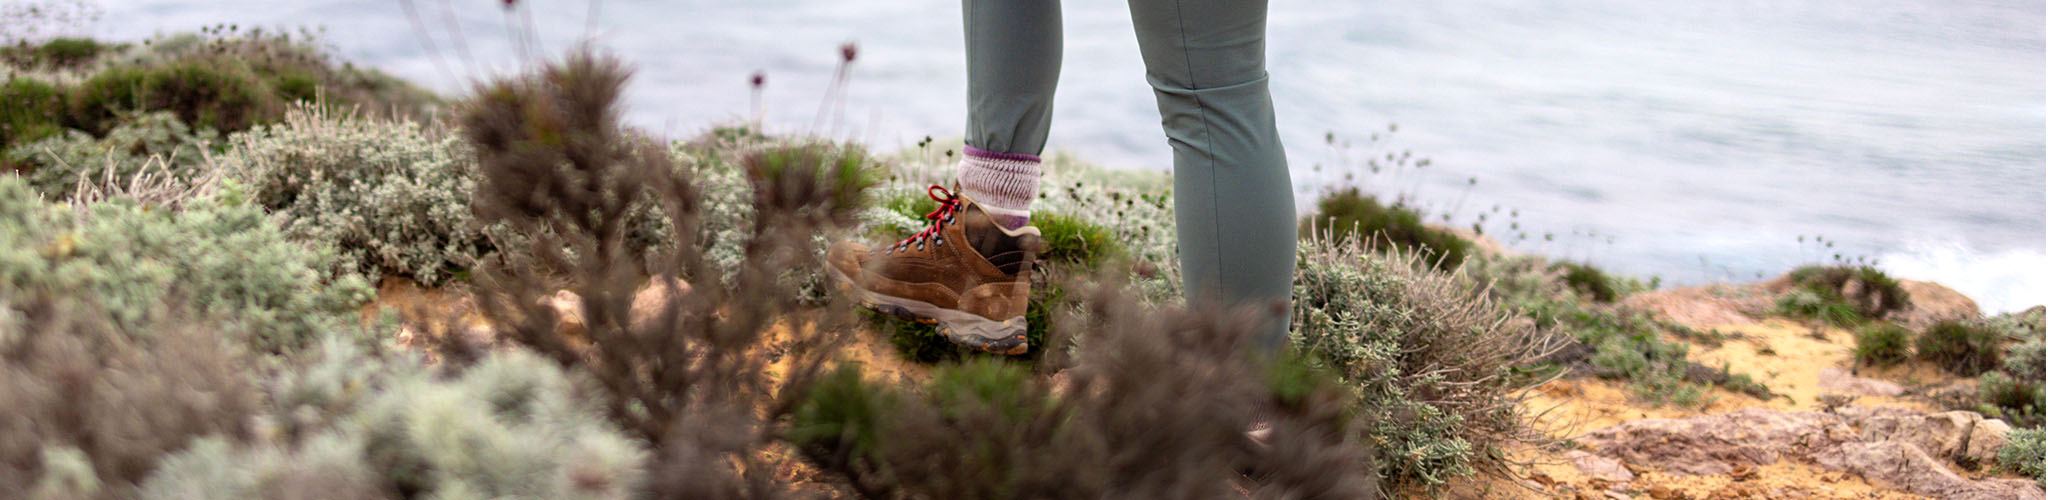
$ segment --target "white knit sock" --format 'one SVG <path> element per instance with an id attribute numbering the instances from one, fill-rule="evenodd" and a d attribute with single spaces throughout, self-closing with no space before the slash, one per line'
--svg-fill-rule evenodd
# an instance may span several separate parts
<path id="1" fill-rule="evenodd" d="M 1041 175 L 1040 160 L 1037 156 L 989 151 L 969 146 L 958 168 L 958 181 L 964 194 L 977 202 L 1001 224 L 1012 229 L 1029 224 L 1031 203 L 1036 199 Z"/>

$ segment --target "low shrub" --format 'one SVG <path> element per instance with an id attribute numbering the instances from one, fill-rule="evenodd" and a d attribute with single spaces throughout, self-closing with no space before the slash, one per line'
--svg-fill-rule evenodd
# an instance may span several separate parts
<path id="1" fill-rule="evenodd" d="M 1553 267 L 1564 271 L 1562 277 L 1563 282 L 1581 295 L 1595 302 L 1602 303 L 1613 303 L 1620 295 L 1611 278 L 1599 269 L 1589 264 L 1570 262 L 1558 262 Z"/>
<path id="2" fill-rule="evenodd" d="M 1858 363 L 1881 366 L 1894 364 L 1905 360 L 1910 357 L 1912 336 L 1909 330 L 1897 324 L 1886 322 L 1867 325 L 1856 332 L 1854 352 Z"/>
<path id="3" fill-rule="evenodd" d="M 1865 318 L 1850 304 L 1825 292 L 1802 288 L 1791 291 L 1780 297 L 1777 304 L 1779 313 L 1792 317 L 1810 319 L 1841 328 L 1852 328 L 1862 323 Z"/>
<path id="4" fill-rule="evenodd" d="M 2036 478 L 2038 482 L 2048 482 L 2048 473 L 2044 473 L 2043 461 L 2044 457 L 2044 433 L 2042 428 L 2037 427 L 2030 429 L 2017 429 L 2008 433 L 2006 442 L 1998 451 L 1998 463 L 2008 470 Z"/>
<path id="5" fill-rule="evenodd" d="M 0 47 L 0 60 L 11 66 L 22 68 L 51 68 L 58 69 L 79 67 L 95 60 L 104 52 L 114 49 L 115 45 L 105 44 L 89 38 L 55 37 L 38 44 L 33 44 L 23 41 L 10 46 Z"/>
<path id="6" fill-rule="evenodd" d="M 4 83 L 0 85 L 0 153 L 16 145 L 31 142 L 60 133 L 63 129 L 60 121 L 65 104 L 65 90 L 57 85 L 42 80 L 10 75 Z M 12 167 L 20 163 L 8 159 L 1 167 Z"/>
<path id="7" fill-rule="evenodd" d="M 1869 320 L 1878 320 L 1906 306 L 1909 296 L 1896 280 L 1872 266 L 1826 266 L 1811 265 L 1798 268 L 1789 273 L 1790 281 L 1797 287 L 1811 291 L 1831 302 L 1838 301 L 1847 303 L 1859 317 Z"/>
<path id="8" fill-rule="evenodd" d="M 34 188 L 50 199 L 66 200 L 78 195 L 121 190 L 140 184 L 159 185 L 175 189 L 192 183 L 195 178 L 207 177 L 210 172 L 203 166 L 205 155 L 215 138 L 210 130 L 193 131 L 169 112 L 155 112 L 131 117 L 100 138 L 75 130 L 17 146 L 6 152 L 7 161 L 26 166 L 24 176 Z"/>
<path id="9" fill-rule="evenodd" d="M 1354 187 L 1346 189 L 1325 194 L 1317 203 L 1317 212 L 1301 222 L 1300 233 L 1305 236 L 1326 236 L 1338 241 L 1352 241 L 1378 251 L 1397 249 L 1418 254 L 1423 261 L 1440 270 L 1453 270 L 1462 265 L 1473 244 L 1448 232 L 1425 225 L 1420 214 L 1412 208 L 1401 205 L 1382 205 L 1378 200 Z"/>
<path id="10" fill-rule="evenodd" d="M 1732 375 L 1708 377 L 1687 359 L 1687 345 L 1665 339 L 1664 331 L 1674 328 L 1640 312 L 1601 306 L 1566 281 L 1560 267 L 1535 256 L 1470 258 L 1462 269 L 1462 275 L 1507 310 L 1526 319 L 1536 328 L 1570 340 L 1568 344 L 1541 360 L 1541 364 L 1574 375 L 1589 375 L 1628 381 L 1638 399 L 1653 404 L 1678 404 L 1688 406 L 1706 401 L 1703 384 L 1716 385 L 1762 398 L 1771 394 L 1767 387 Z M 1645 288 L 1640 282 L 1609 277 L 1607 282 L 1617 285 L 1617 296 Z"/>
<path id="11" fill-rule="evenodd" d="M 1916 343 L 1916 350 L 1919 357 L 1958 375 L 1974 376 L 2000 366 L 2003 347 L 2001 334 L 1980 321 L 1949 320 L 1935 323 L 1922 332 Z"/>
<path id="12" fill-rule="evenodd" d="M 2008 339 L 2025 342 L 2042 340 L 2048 333 L 2048 325 L 2044 325 L 2044 321 L 2048 321 L 2048 307 L 2040 306 L 2035 306 L 2025 310 L 2000 314 L 1987 319 L 1992 326 L 2005 334 Z"/>
<path id="13" fill-rule="evenodd" d="M 369 296 L 369 288 L 361 279 L 324 280 L 316 270 L 328 266 L 329 251 L 288 241 L 260 209 L 246 202 L 241 190 L 232 184 L 176 210 L 158 209 L 119 199 L 76 206 L 46 203 L 18 177 L 0 175 L 0 277 L 0 296 L 34 292 L 86 298 L 99 304 L 118 330 L 141 333 L 168 317 L 217 318 L 234 327 L 231 340 L 254 352 L 283 353 L 305 346 L 313 334 L 343 323 Z"/>
<path id="14" fill-rule="evenodd" d="M 441 376 L 412 357 L 394 353 L 376 356 L 351 343 L 329 341 L 305 363 L 281 375 L 268 398 L 279 435 L 245 444 L 222 438 L 204 439 L 162 461 L 162 465 L 140 488 L 149 498 L 277 498 L 314 491 L 328 498 L 447 497 L 634 499 L 643 492 L 645 446 L 609 424 L 592 404 L 577 397 L 572 381 L 554 364 L 522 351 L 499 351 L 452 375 Z"/>
<path id="15" fill-rule="evenodd" d="M 276 90 L 242 60 L 223 56 L 179 58 L 161 65 L 142 66 L 130 65 L 110 67 L 92 75 L 78 85 L 70 95 L 68 125 L 98 135 L 104 134 L 119 125 L 125 116 L 148 111 L 169 111 L 189 126 L 228 132 L 244 130 L 259 123 L 273 121 L 282 115 L 286 101 L 278 96 Z"/>
<path id="16" fill-rule="evenodd" d="M 232 136 L 212 166 L 247 184 L 255 202 L 271 212 L 288 235 L 297 240 L 334 249 L 339 255 L 331 272 L 358 275 L 373 281 L 388 275 L 407 276 L 427 286 L 439 286 L 472 267 L 478 260 L 496 248 L 469 206 L 474 187 L 475 165 L 465 144 L 451 133 L 410 122 L 331 114 L 313 107 L 297 107 L 281 122 Z"/>
<path id="17" fill-rule="evenodd" d="M 845 478 L 862 496 L 889 498 L 1203 498 L 1229 494 L 1234 485 L 1259 497 L 1327 496 L 1345 498 L 1376 498 L 1379 493 L 1362 427 L 1345 409 L 1351 394 L 1314 368 L 1285 361 L 1262 367 L 1252 354 L 1253 317 L 1150 307 L 1132 303 L 1127 293 L 1108 288 L 1088 291 L 1086 313 L 1065 316 L 1062 331 L 1086 330 L 1075 364 L 1057 389 L 1019 365 L 985 358 L 937 367 L 928 382 L 902 388 L 865 380 L 845 367 L 815 387 L 791 418 L 789 436 L 814 461 Z M 1269 408 L 1267 445 L 1255 447 L 1245 434 L 1258 408 Z"/>
<path id="18" fill-rule="evenodd" d="M 30 498 L 127 498 L 165 456 L 203 438 L 234 440 L 252 438 L 251 416 L 261 405 L 255 366 L 245 350 L 220 338 L 246 335 L 232 327 L 178 314 L 176 305 L 162 302 L 139 304 L 58 290 L 12 288 L 0 294 L 0 381 L 0 471 L 0 490 Z M 100 306 L 159 310 L 151 321 L 119 326 Z"/>
<path id="19" fill-rule="evenodd" d="M 817 236 L 852 222 L 868 160 L 855 149 L 803 144 L 800 151 L 751 150 L 742 162 L 748 189 L 738 195 L 753 217 L 731 237 L 740 256 L 738 269 L 716 267 L 711 242 L 700 239 L 701 216 L 727 208 L 705 205 L 710 194 L 691 168 L 675 166 L 667 149 L 624 128 L 616 111 L 628 72 L 615 60 L 581 52 L 529 75 L 488 83 L 462 110 L 459 129 L 472 148 L 479 177 L 472 207 L 484 223 L 503 224 L 529 242 L 495 253 L 476 273 L 480 314 L 501 326 L 500 337 L 558 363 L 574 377 L 587 377 L 601 411 L 613 425 L 649 447 L 648 496 L 663 498 L 778 498 L 787 492 L 787 479 L 774 475 L 776 456 L 764 452 L 778 442 L 778 425 L 822 372 L 840 333 L 851 327 L 844 303 L 802 312 L 801 284 L 786 277 L 819 274 Z M 636 287 L 651 275 L 692 277 L 690 293 L 670 295 L 652 307 L 634 307 Z M 635 216 L 649 209 L 668 218 L 665 249 L 630 244 Z M 587 327 L 573 338 L 558 333 L 559 312 L 536 301 L 568 290 Z M 452 342 L 440 346 L 444 352 L 473 357 L 476 347 Z"/>
<path id="20" fill-rule="evenodd" d="M 1304 246 L 1295 283 L 1293 345 L 1307 357 L 1339 374 L 1348 389 L 1363 396 L 1358 407 L 1370 423 L 1367 439 L 1383 449 L 1382 475 L 1394 483 L 1434 484 L 1476 471 L 1493 471 L 1498 465 L 1498 447 L 1530 436 L 1515 399 L 1521 390 L 1542 380 L 1523 370 L 1557 348 L 1555 337 L 1520 322 L 1459 278 L 1423 270 L 1418 256 L 1363 254 L 1353 246 L 1318 243 Z"/>
<path id="21" fill-rule="evenodd" d="M 2017 379 L 2002 372 L 1988 372 L 1978 379 L 1978 395 L 1980 401 L 1997 409 L 1998 417 L 2005 419 L 2020 427 L 2036 426 L 2042 423 L 2043 409 L 2048 407 L 2048 396 L 2044 396 L 2043 385 L 2036 381 Z"/>
<path id="22" fill-rule="evenodd" d="M 162 65 L 191 59 L 224 58 L 246 67 L 264 83 L 281 102 L 313 101 L 317 96 L 336 109 L 364 113 L 381 118 L 427 119 L 442 104 L 438 97 L 416 86 L 378 71 L 337 60 L 322 43 L 318 34 L 301 30 L 298 34 L 287 31 L 241 30 L 233 25 L 202 28 L 200 33 L 160 37 L 147 44 L 147 54 L 137 62 L 143 65 Z"/>
<path id="23" fill-rule="evenodd" d="M 2019 379 L 2040 382 L 2048 375 L 2048 360 L 2044 360 L 2044 356 L 2048 356 L 2048 348 L 2041 340 L 2037 339 L 2029 342 L 2014 344 L 2006 346 L 2003 361 L 2002 368 L 2006 373 Z"/>

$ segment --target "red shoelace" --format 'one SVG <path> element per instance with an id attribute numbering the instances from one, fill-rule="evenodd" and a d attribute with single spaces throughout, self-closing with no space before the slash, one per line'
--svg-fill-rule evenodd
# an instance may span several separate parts
<path id="1" fill-rule="evenodd" d="M 931 239 L 936 239 L 935 244 L 943 244 L 943 240 L 940 234 L 946 224 L 953 222 L 955 211 L 960 209 L 963 205 L 958 196 L 939 185 L 934 184 L 929 187 L 927 191 L 928 196 L 940 204 L 938 208 L 927 214 L 925 218 L 934 221 L 921 231 L 897 243 L 891 248 L 891 252 L 905 250 L 912 242 L 916 243 L 918 249 L 922 249 L 924 241 Z"/>

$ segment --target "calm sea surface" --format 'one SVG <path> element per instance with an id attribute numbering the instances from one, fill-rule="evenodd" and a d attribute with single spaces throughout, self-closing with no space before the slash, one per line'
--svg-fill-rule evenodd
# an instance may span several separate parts
<path id="1" fill-rule="evenodd" d="M 2048 251 L 2044 251 L 2044 112 L 2044 5 L 2038 1 L 1912 0 L 1545 1 L 1499 0 L 1432 2 L 1272 0 L 1269 51 L 1278 111 L 1304 205 L 1349 169 L 1361 171 L 1357 182 L 1382 195 L 1411 195 L 1457 226 L 1468 226 L 1487 213 L 1486 231 L 1520 250 L 1591 261 L 1628 274 L 1662 276 L 1667 284 L 1750 279 L 1834 256 L 1874 258 L 1894 274 L 1949 283 L 1994 312 L 2048 302 Z M 758 69 L 768 75 L 766 117 L 777 131 L 818 132 L 894 149 L 928 136 L 959 136 L 965 118 L 959 3 L 951 0 L 821 0 L 534 2 L 508 14 L 497 0 L 431 0 L 397 1 L 148 0 L 98 3 L 106 15 L 77 32 L 130 40 L 219 23 L 272 27 L 319 26 L 340 54 L 452 94 L 476 79 L 517 69 L 523 59 L 513 33 L 534 25 L 539 51 L 552 54 L 587 40 L 636 64 L 630 119 L 646 128 L 677 137 L 751 115 L 747 78 Z M 1122 2 L 1066 1 L 1066 54 L 1051 146 L 1114 168 L 1166 170 L 1169 157 Z M 861 46 L 845 100 L 818 118 L 842 41 Z M 1433 160 L 1427 169 L 1365 175 L 1366 158 L 1405 151 Z M 1799 242 L 1816 233 L 1836 242 L 1832 249 Z"/>

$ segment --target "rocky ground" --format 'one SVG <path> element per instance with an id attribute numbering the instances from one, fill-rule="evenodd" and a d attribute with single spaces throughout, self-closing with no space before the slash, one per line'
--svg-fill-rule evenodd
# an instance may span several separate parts
<path id="1" fill-rule="evenodd" d="M 1698 363 L 1750 376 L 1781 396 L 1765 399 L 1717 389 L 1709 402 L 1694 408 L 1657 407 L 1636 402 L 1621 383 L 1595 379 L 1558 380 L 1540 387 L 1526 404 L 1552 436 L 1567 440 L 1567 451 L 1522 450 L 1520 458 L 1532 462 L 1519 479 L 1474 479 L 1453 489 L 1453 496 L 1464 498 L 1614 498 L 1697 499 L 1801 498 L 1834 499 L 2043 499 L 2041 484 L 1988 467 L 2010 426 L 1966 411 L 1942 411 L 1931 395 L 1973 386 L 1974 381 L 1948 376 L 1933 366 L 1916 362 L 1881 370 L 1855 365 L 1851 331 L 1812 325 L 1763 314 L 1789 285 L 1781 279 L 1749 285 L 1719 285 L 1658 291 L 1629 298 L 1621 306 L 1651 312 L 1706 334 L 1687 340 Z M 1900 320 L 1921 326 L 1946 317 L 1976 317 L 1978 308 L 1968 298 L 1933 283 L 1908 282 L 1915 304 Z"/>
<path id="2" fill-rule="evenodd" d="M 1855 365 L 1852 332 L 1768 315 L 1774 296 L 1787 288 L 1782 279 L 1747 285 L 1720 285 L 1657 291 L 1630 297 L 1617 306 L 1650 312 L 1703 333 L 1686 340 L 1697 363 L 1748 375 L 1778 395 L 1764 399 L 1716 388 L 1707 402 L 1694 407 L 1659 406 L 1636 401 L 1622 382 L 1585 378 L 1557 380 L 1536 388 L 1524 404 L 1543 430 L 1566 444 L 1556 449 L 1529 448 L 1512 451 L 1513 458 L 1527 463 L 1514 478 L 1478 477 L 1463 479 L 1442 490 L 1409 492 L 1403 496 L 1418 498 L 1764 499 L 1769 498 L 1860 499 L 2043 499 L 2041 484 L 1989 467 L 2008 427 L 2004 422 L 1938 407 L 1934 396 L 1946 391 L 1968 390 L 1975 382 L 1950 376 L 1933 366 L 1915 362 L 1880 370 Z M 379 301 L 363 309 L 366 316 L 388 308 L 410 319 L 431 317 L 460 319 L 408 323 L 451 324 L 459 331 L 405 332 L 400 342 L 416 342 L 428 335 L 488 336 L 488 326 L 475 316 L 460 293 L 422 288 L 394 278 L 379 285 Z M 1976 305 L 1961 295 L 1932 283 L 1910 283 L 1915 303 L 1901 320 L 1918 326 L 1942 318 L 1978 315 Z M 856 337 L 843 352 L 878 377 L 922 377 L 927 369 L 899 358 L 887 340 L 871 333 Z M 555 297 L 567 317 L 562 333 L 574 338 L 577 326 L 571 297 Z M 817 473 L 793 458 L 780 473 L 803 482 Z M 649 304 L 668 293 L 687 292 L 687 283 L 672 287 L 650 286 L 641 293 Z"/>

